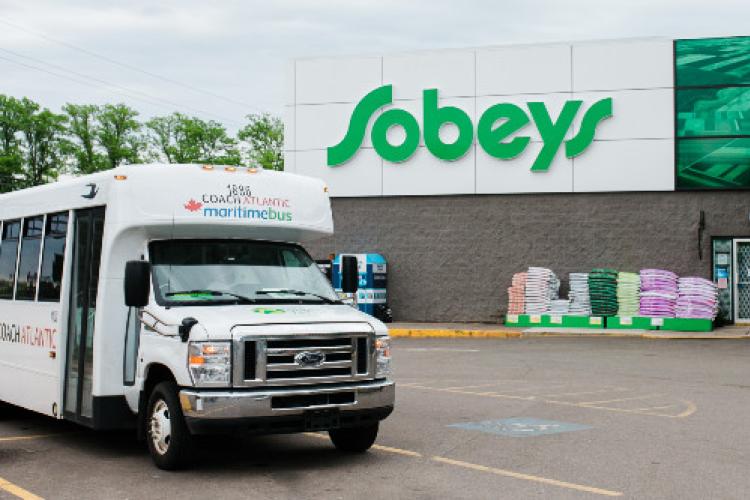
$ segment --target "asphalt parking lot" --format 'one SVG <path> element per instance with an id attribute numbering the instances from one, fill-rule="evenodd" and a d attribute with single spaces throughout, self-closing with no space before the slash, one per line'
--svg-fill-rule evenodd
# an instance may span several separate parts
<path id="1" fill-rule="evenodd" d="M 190 471 L 167 473 L 154 468 L 144 446 L 127 433 L 101 434 L 13 409 L 0 409 L 0 498 L 70 499 L 149 498 L 563 498 L 747 498 L 750 491 L 750 341 L 693 341 L 593 338 L 530 338 L 501 340 L 397 339 L 394 348 L 398 389 L 396 412 L 382 425 L 377 446 L 365 455 L 338 454 L 324 435 L 308 435 L 219 438 L 201 442 L 195 466 Z"/>

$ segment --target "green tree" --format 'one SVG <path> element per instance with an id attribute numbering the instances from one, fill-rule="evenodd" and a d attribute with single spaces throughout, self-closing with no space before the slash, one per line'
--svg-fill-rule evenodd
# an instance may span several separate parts
<path id="1" fill-rule="evenodd" d="M 97 119 L 100 107 L 93 105 L 79 105 L 67 103 L 62 110 L 68 117 L 69 124 L 68 131 L 72 139 L 69 143 L 68 153 L 75 159 L 75 172 L 83 174 L 87 174 L 99 171 L 109 167 L 107 159 L 97 148 L 97 137 L 99 126 Z"/>
<path id="2" fill-rule="evenodd" d="M 178 113 L 162 117 L 156 117 L 145 123 L 150 132 L 150 143 L 157 148 L 160 157 L 171 163 L 195 163 L 236 165 L 240 163 L 241 157 L 235 140 L 229 136 L 224 126 L 213 120 L 206 121 L 196 117 L 191 117 Z"/>
<path id="3" fill-rule="evenodd" d="M 7 192 L 23 187 L 24 173 L 23 137 L 22 132 L 24 125 L 39 108 L 37 104 L 25 98 L 19 99 L 10 96 L 0 95 L 0 192 Z"/>
<path id="4" fill-rule="evenodd" d="M 95 116 L 98 122 L 95 135 L 99 145 L 103 148 L 106 158 L 106 168 L 114 168 L 124 163 L 139 163 L 141 150 L 145 144 L 139 134 L 142 125 L 137 121 L 138 112 L 123 104 L 112 105 L 108 104 L 100 107 Z"/>
<path id="5" fill-rule="evenodd" d="M 245 147 L 249 163 L 259 165 L 265 169 L 276 170 L 284 170 L 283 150 L 284 134 L 283 123 L 279 118 L 268 114 L 252 114 L 247 116 L 249 123 L 238 132 L 238 138 Z"/>
<path id="6" fill-rule="evenodd" d="M 24 118 L 22 132 L 24 139 L 25 163 L 24 174 L 26 186 L 37 186 L 56 179 L 62 160 L 65 148 L 66 123 L 67 116 L 53 113 L 47 109 L 44 109 Z"/>

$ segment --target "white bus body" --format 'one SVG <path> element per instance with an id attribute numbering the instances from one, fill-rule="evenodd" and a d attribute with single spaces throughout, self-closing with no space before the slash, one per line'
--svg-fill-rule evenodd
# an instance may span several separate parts
<path id="1" fill-rule="evenodd" d="M 98 429 L 135 427 L 146 438 L 158 467 L 177 468 L 186 462 L 192 434 L 216 430 L 239 429 L 262 433 L 329 429 L 337 448 L 362 451 L 370 446 L 377 433 L 377 423 L 393 411 L 395 388 L 389 377 L 390 354 L 386 326 L 340 301 L 299 244 L 333 234 L 333 224 L 327 189 L 321 181 L 297 175 L 246 168 L 192 165 L 140 165 L 125 167 L 0 196 L 0 400 L 57 418 L 67 419 Z M 125 263 L 141 261 L 140 270 L 150 269 L 146 303 L 141 307 L 125 306 Z"/>

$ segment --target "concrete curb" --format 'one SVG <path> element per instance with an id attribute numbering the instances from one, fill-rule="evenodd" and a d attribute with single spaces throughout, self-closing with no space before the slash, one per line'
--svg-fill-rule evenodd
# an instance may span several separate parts
<path id="1" fill-rule="evenodd" d="M 423 329 L 401 328 L 389 329 L 391 337 L 400 338 L 495 338 L 500 338 L 504 339 L 511 338 L 518 338 L 522 336 L 522 331 L 477 330 L 449 329 Z"/>
<path id="2" fill-rule="evenodd" d="M 672 340 L 727 340 L 750 339 L 750 335 L 744 334 L 715 334 L 700 332 L 647 331 L 643 330 L 600 330 L 572 329 L 564 331 L 558 331 L 539 329 L 524 330 L 464 329 L 418 328 L 395 328 L 389 329 L 391 337 L 398 338 L 482 338 L 507 339 L 545 337 L 546 338 L 581 338 L 586 337 L 609 338 L 630 338 Z"/>

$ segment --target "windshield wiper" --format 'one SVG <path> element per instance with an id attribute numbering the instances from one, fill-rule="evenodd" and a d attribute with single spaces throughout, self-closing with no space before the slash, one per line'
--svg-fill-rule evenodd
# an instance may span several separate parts
<path id="1" fill-rule="evenodd" d="M 228 296 L 232 297 L 237 300 L 238 303 L 252 304 L 256 304 L 257 300 L 252 298 L 230 292 L 217 290 L 201 289 L 196 290 L 192 290 L 172 292 L 165 294 L 168 298 L 176 295 L 193 294 L 204 294 L 214 296 Z"/>
<path id="2" fill-rule="evenodd" d="M 277 293 L 280 294 L 286 294 L 300 296 L 311 296 L 316 298 L 322 301 L 327 304 L 338 304 L 341 302 L 338 300 L 333 300 L 327 297 L 317 294 L 311 292 L 303 291 L 292 289 L 273 289 L 269 290 L 261 290 L 254 292 L 258 295 L 268 295 Z"/>

